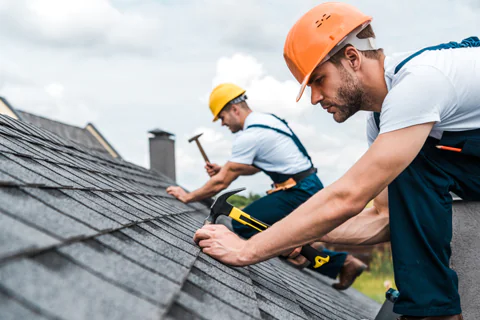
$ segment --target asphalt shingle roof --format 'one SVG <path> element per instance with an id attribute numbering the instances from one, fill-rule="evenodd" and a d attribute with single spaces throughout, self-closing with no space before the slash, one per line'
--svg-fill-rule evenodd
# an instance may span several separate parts
<path id="1" fill-rule="evenodd" d="M 310 271 L 299 271 L 277 258 L 241 269 L 224 265 L 202 253 L 192 240 L 193 233 L 201 227 L 209 209 L 200 203 L 186 205 L 174 199 L 165 192 L 165 188 L 173 183 L 166 177 L 125 161 L 93 153 L 77 144 L 49 132 L 4 116 L 0 116 L 0 319 L 373 319 L 379 308 L 378 304 L 352 289 L 340 293 L 329 287 L 332 281 Z"/>

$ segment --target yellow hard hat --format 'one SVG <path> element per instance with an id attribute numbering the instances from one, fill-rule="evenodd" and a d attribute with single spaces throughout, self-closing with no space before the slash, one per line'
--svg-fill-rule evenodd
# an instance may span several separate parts
<path id="1" fill-rule="evenodd" d="M 218 116 L 223 108 L 231 101 L 236 98 L 243 95 L 247 91 L 234 84 L 230 83 L 224 83 L 219 85 L 213 89 L 210 95 L 209 102 L 209 106 L 214 117 L 213 122 L 218 121 Z"/>

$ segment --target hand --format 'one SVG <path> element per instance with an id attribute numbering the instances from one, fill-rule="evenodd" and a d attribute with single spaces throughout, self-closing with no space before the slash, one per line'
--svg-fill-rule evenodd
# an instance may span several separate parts
<path id="1" fill-rule="evenodd" d="M 242 239 L 232 232 L 226 227 L 223 225 L 216 224 L 212 225 L 205 225 L 195 233 L 193 240 L 202 248 L 202 252 L 223 263 L 235 266 L 245 266 L 253 263 L 244 257 L 246 257 L 246 242 L 248 241 Z"/>
<path id="2" fill-rule="evenodd" d="M 305 257 L 300 254 L 302 247 L 299 247 L 288 253 L 283 254 L 284 257 L 286 257 L 288 262 L 294 266 L 300 269 L 307 267 L 310 263 Z M 315 242 L 310 244 L 313 248 L 319 251 L 323 251 L 324 247 L 322 243 L 320 242 Z"/>
<path id="3" fill-rule="evenodd" d="M 296 248 L 292 251 L 290 253 L 282 254 L 282 256 L 286 257 L 288 262 L 298 269 L 302 269 L 308 266 L 311 263 L 304 256 L 300 255 L 300 254 L 302 247 L 297 247 L 299 248 Z"/>
<path id="4" fill-rule="evenodd" d="M 166 189 L 166 190 L 168 194 L 172 195 L 184 203 L 188 203 L 189 201 L 188 193 L 185 190 L 178 186 L 171 186 Z"/>
<path id="5" fill-rule="evenodd" d="M 205 168 L 209 176 L 212 177 L 216 175 L 221 169 L 221 166 L 217 165 L 219 164 L 215 164 L 208 162 L 207 162 L 205 166 Z"/>

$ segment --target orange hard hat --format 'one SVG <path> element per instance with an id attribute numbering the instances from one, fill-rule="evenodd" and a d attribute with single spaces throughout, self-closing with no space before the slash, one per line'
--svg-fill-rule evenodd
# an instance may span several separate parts
<path id="1" fill-rule="evenodd" d="M 356 8 L 348 4 L 335 2 L 327 2 L 316 6 L 309 11 L 298 20 L 288 33 L 284 48 L 284 57 L 291 72 L 299 83 L 301 83 L 301 88 L 297 98 L 297 103 L 301 97 L 313 71 L 318 65 L 327 60 L 340 49 L 345 45 L 352 42 L 356 37 L 349 37 L 352 33 L 354 36 L 370 24 L 372 17 L 365 15 Z M 370 50 L 374 49 L 373 39 L 365 39 L 371 42 L 369 46 L 368 42 L 363 49 L 363 42 L 358 40 L 354 46 L 361 50 Z"/>

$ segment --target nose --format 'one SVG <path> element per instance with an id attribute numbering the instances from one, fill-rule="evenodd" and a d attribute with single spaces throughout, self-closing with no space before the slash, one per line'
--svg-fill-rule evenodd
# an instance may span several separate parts
<path id="1" fill-rule="evenodd" d="M 321 103 L 321 102 L 324 98 L 323 94 L 321 93 L 319 89 L 314 86 L 312 86 L 310 87 L 311 91 L 311 104 L 313 105 L 317 105 L 315 104 Z"/>

